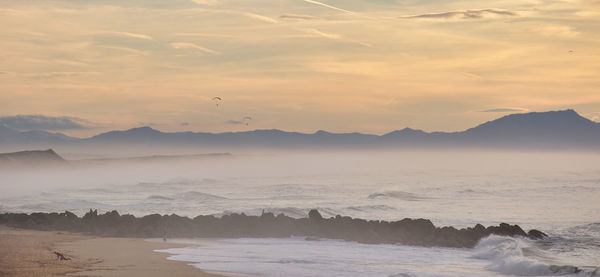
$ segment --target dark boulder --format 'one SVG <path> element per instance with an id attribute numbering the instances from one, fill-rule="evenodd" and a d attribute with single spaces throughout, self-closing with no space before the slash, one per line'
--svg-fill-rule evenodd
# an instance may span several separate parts
<path id="1" fill-rule="evenodd" d="M 528 237 L 532 239 L 545 239 L 543 238 L 548 237 L 548 235 L 543 232 L 540 231 L 535 229 L 531 229 L 527 234 L 527 238 Z"/>
<path id="2" fill-rule="evenodd" d="M 323 218 L 321 214 L 315 209 L 311 209 L 308 214 L 309 218 L 313 220 L 322 220 Z"/>

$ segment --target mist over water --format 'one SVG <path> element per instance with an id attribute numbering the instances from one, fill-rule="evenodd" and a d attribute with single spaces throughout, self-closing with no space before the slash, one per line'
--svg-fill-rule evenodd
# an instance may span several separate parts
<path id="1" fill-rule="evenodd" d="M 346 152 L 239 154 L 227 157 L 212 157 L 164 162 L 152 161 L 90 163 L 83 161 L 72 161 L 70 167 L 32 170 L 0 170 L 1 180 L 0 212 L 44 212 L 69 210 L 81 215 L 91 208 L 101 212 L 115 210 L 140 216 L 152 213 L 192 216 L 210 214 L 218 215 L 235 212 L 258 216 L 263 210 L 295 217 L 305 217 L 310 209 L 317 208 L 326 217 L 338 214 L 375 220 L 399 220 L 406 217 L 431 219 L 436 226 L 472 227 L 476 223 L 488 225 L 504 222 L 521 225 L 524 229 L 537 228 L 549 234 L 550 238 L 542 243 L 515 239 L 495 238 L 473 250 L 447 249 L 431 249 L 389 245 L 365 245 L 335 241 L 305 242 L 302 238 L 280 239 L 245 239 L 225 240 L 215 246 L 172 250 L 174 258 L 194 262 L 201 268 L 271 276 L 273 259 L 290 260 L 285 265 L 291 276 L 431 276 L 534 275 L 569 274 L 568 268 L 549 269 L 549 265 L 570 265 L 587 268 L 589 273 L 600 264 L 600 238 L 599 233 L 600 213 L 600 154 L 589 153 L 439 152 L 401 152 Z M 374 265 L 363 269 L 350 267 L 361 253 L 370 253 L 366 261 Z M 308 257 L 312 250 L 340 254 L 324 255 L 322 263 L 312 263 Z M 426 267 L 427 263 L 438 263 L 446 269 Z M 391 261 L 393 257 L 407 261 L 399 266 Z M 318 273 L 310 275 L 301 273 L 304 267 Z M 244 268 L 264 268 L 259 272 L 243 271 Z M 368 268 L 382 268 L 376 264 L 389 266 L 383 272 Z M 346 256 L 342 253 L 358 253 L 356 257 Z M 349 271 L 344 275 L 334 265 Z M 275 251 L 286 247 L 292 250 L 281 252 Z"/>

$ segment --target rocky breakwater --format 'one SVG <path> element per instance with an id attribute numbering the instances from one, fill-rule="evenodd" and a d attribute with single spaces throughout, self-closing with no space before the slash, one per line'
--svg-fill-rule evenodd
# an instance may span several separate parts
<path id="1" fill-rule="evenodd" d="M 453 227 L 436 227 L 430 220 L 406 218 L 398 221 L 367 220 L 341 216 L 323 218 L 317 210 L 311 210 L 307 218 L 293 218 L 280 214 L 264 213 L 260 216 L 248 216 L 244 214 L 232 214 L 219 217 L 211 216 L 183 217 L 176 215 L 164 215 L 154 214 L 141 217 L 130 215 L 121 215 L 116 211 L 100 214 L 95 210 L 91 210 L 81 218 L 71 212 L 57 213 L 34 213 L 30 214 L 8 213 L 0 214 L 0 224 L 27 229 L 68 231 L 100 236 L 123 237 L 175 237 L 200 238 L 279 237 L 304 236 L 310 239 L 328 238 L 367 243 L 387 243 L 419 246 L 460 247 L 473 248 L 481 238 L 494 234 L 513 237 L 519 236 L 535 239 L 543 239 L 547 235 L 537 229 L 526 232 L 517 225 L 502 223 L 497 226 L 485 227 L 479 224 L 469 228 L 457 229 Z"/>

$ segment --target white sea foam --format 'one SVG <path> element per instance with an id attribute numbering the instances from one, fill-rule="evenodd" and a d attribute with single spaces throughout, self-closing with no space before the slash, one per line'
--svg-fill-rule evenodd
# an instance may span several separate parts
<path id="1" fill-rule="evenodd" d="M 549 263 L 549 259 L 558 262 L 558 260 L 549 258 L 552 254 L 546 253 L 534 245 L 534 242 L 524 238 L 516 238 L 493 235 L 482 239 L 474 249 L 474 253 L 473 258 L 481 259 L 489 261 L 488 269 L 494 271 L 507 275 L 524 276 L 541 276 L 570 275 L 591 276 L 596 273 L 592 270 L 585 270 L 572 265 L 560 265 Z M 529 255 L 525 254 L 526 250 Z"/>
<path id="2" fill-rule="evenodd" d="M 323 239 L 317 241 L 300 238 L 277 239 L 271 238 L 223 239 L 209 244 L 199 242 L 199 246 L 161 250 L 156 251 L 172 254 L 168 259 L 189 262 L 194 266 L 204 270 L 248 274 L 266 277 L 281 276 L 284 271 L 286 276 L 303 277 L 321 277 L 337 276 L 341 277 L 382 276 L 529 276 L 596 276 L 593 270 L 581 270 L 574 266 L 549 264 L 537 259 L 545 255 L 541 249 L 535 249 L 539 253 L 534 256 L 524 255 L 524 249 L 535 247 L 532 242 L 524 239 L 496 236 L 485 238 L 473 249 L 431 248 L 384 244 L 374 245 Z M 194 241 L 186 240 L 188 244 Z"/>
<path id="3" fill-rule="evenodd" d="M 290 238 L 288 239 L 226 239 L 204 246 L 159 250 L 159 252 L 172 254 L 169 259 L 189 262 L 196 267 L 204 270 L 248 274 L 266 277 L 290 276 L 299 277 L 328 277 L 333 276 L 348 277 L 426 276 L 481 276 L 483 265 L 481 261 L 468 258 L 469 250 L 462 249 L 414 247 L 384 244 L 378 245 L 373 245 L 331 240 L 308 241 L 302 238 Z"/>
<path id="4" fill-rule="evenodd" d="M 495 271 L 508 275 L 527 276 L 551 275 L 555 273 L 550 270 L 549 265 L 538 262 L 532 259 L 526 258 L 523 254 L 523 245 L 525 242 L 516 238 L 497 236 L 489 236 L 489 237 L 482 239 L 474 249 L 476 253 L 473 256 L 474 258 L 485 259 L 490 261 L 489 269 Z"/>

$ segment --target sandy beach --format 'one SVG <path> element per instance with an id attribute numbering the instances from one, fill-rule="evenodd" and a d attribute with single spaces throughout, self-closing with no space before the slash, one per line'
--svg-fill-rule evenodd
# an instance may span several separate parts
<path id="1" fill-rule="evenodd" d="M 104 277 L 127 276 L 131 277 L 142 276 L 189 276 L 216 277 L 221 276 L 203 272 L 183 262 L 166 260 L 167 254 L 154 252 L 153 250 L 180 247 L 180 244 L 176 244 L 157 242 L 151 242 L 135 238 L 101 238 L 69 233 L 50 231 L 35 231 L 10 228 L 5 226 L 0 226 L 0 277 L 17 276 L 21 277 L 26 276 L 95 276 Z M 62 253 L 71 260 L 59 261 L 53 251 Z"/>

